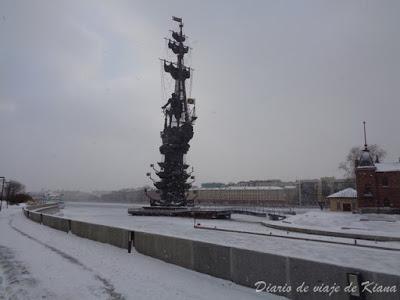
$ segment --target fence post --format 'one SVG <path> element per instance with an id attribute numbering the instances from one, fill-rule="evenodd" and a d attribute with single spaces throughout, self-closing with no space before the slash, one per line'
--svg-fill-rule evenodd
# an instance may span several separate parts
<path id="1" fill-rule="evenodd" d="M 128 244 L 128 253 L 131 253 L 132 249 L 132 246 L 134 238 L 134 231 L 131 231 L 130 234 Z"/>

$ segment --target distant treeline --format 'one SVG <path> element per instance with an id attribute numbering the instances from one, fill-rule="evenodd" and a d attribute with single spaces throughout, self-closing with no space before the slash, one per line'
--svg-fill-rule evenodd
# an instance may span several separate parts
<path id="1" fill-rule="evenodd" d="M 105 202 L 114 203 L 112 202 L 121 203 L 144 203 L 148 201 L 144 193 L 144 189 L 125 189 L 123 190 L 97 193 L 93 193 L 78 191 L 62 191 L 61 194 L 60 199 L 64 201 L 90 202 Z"/>

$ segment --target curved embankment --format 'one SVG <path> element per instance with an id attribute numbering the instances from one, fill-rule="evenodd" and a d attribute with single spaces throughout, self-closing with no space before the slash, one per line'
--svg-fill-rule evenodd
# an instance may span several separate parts
<path id="1" fill-rule="evenodd" d="M 294 299 L 350 299 L 349 293 L 342 289 L 348 285 L 348 273 L 356 274 L 361 282 L 373 282 L 385 287 L 396 286 L 398 292 L 377 292 L 371 293 L 367 291 L 363 293 L 363 298 L 353 298 L 370 300 L 379 299 L 399 299 L 400 276 L 363 270 L 320 262 L 268 253 L 261 252 L 186 239 L 137 231 L 121 228 L 88 223 L 50 215 L 45 213 L 57 209 L 57 204 L 41 205 L 23 208 L 24 215 L 31 220 L 64 232 L 70 232 L 81 237 L 109 244 L 126 249 L 130 252 L 133 246 L 140 253 L 202 273 L 229 280 L 242 285 L 254 288 L 256 282 L 264 281 L 267 288 L 270 284 L 269 292 L 285 296 Z M 311 288 L 308 292 L 297 289 L 302 286 L 303 282 Z M 337 286 L 341 287 L 329 296 L 329 292 Z M 320 291 L 312 292 L 313 287 L 321 287 Z M 382 255 L 378 251 L 376 255 Z M 372 290 L 373 286 L 367 286 Z"/>
<path id="2" fill-rule="evenodd" d="M 379 241 L 386 241 L 384 242 L 394 241 L 399 242 L 400 238 L 398 237 L 383 236 L 373 235 L 354 233 L 350 233 L 334 231 L 323 230 L 315 229 L 300 227 L 288 226 L 277 224 L 273 224 L 265 222 L 261 222 L 262 225 L 271 228 L 286 231 L 301 233 L 317 235 L 322 236 L 328 236 L 346 238 L 362 240 Z"/>

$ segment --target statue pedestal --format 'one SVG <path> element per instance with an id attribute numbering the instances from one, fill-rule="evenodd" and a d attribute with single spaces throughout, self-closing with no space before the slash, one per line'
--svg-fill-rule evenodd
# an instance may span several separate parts
<path id="1" fill-rule="evenodd" d="M 196 207 L 171 207 L 149 206 L 139 208 L 132 208 L 128 209 L 128 214 L 135 216 L 159 216 L 182 217 L 186 217 L 202 219 L 230 219 L 232 212 L 230 209 L 215 209 Z"/>

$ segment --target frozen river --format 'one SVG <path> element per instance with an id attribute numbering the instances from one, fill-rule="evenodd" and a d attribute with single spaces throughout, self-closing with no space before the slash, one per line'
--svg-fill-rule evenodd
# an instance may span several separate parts
<path id="1" fill-rule="evenodd" d="M 348 242 L 349 245 L 330 244 L 312 241 L 295 240 L 266 236 L 259 236 L 241 233 L 215 231 L 198 229 L 194 228 L 194 220 L 189 218 L 158 217 L 128 216 L 127 209 L 131 206 L 126 204 L 75 203 L 69 202 L 59 214 L 64 217 L 106 225 L 110 225 L 134 230 L 174 236 L 215 243 L 235 247 L 242 248 L 300 258 L 354 267 L 372 271 L 377 271 L 400 275 L 400 252 L 356 247 L 351 245 L 353 241 L 349 239 L 317 236 L 313 236 L 313 238 L 324 240 Z M 310 237 L 309 235 L 297 233 L 288 233 L 268 228 L 259 224 L 266 218 L 233 215 L 232 220 L 196 220 L 201 226 L 214 227 L 224 229 L 240 230 L 266 234 L 270 233 L 300 237 Z M 400 242 L 382 242 L 358 241 L 361 243 L 385 246 L 392 248 L 400 248 Z"/>

